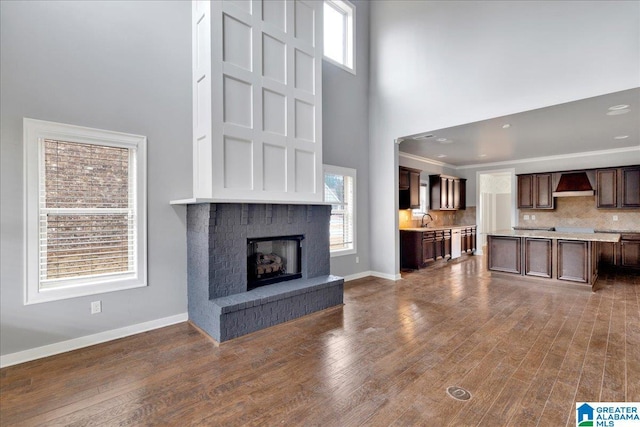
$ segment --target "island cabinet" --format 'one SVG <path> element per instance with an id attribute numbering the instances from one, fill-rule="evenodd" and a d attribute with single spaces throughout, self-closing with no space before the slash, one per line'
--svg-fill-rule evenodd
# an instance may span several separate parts
<path id="1" fill-rule="evenodd" d="M 400 166 L 399 169 L 399 209 L 415 209 L 420 208 L 420 170 Z"/>
<path id="2" fill-rule="evenodd" d="M 618 168 L 596 169 L 596 200 L 597 208 L 604 209 L 611 209 L 620 208 L 624 209 L 631 208 L 640 208 L 640 166 L 631 166 Z"/>
<path id="3" fill-rule="evenodd" d="M 545 173 L 543 174 L 526 174 L 517 176 L 517 200 L 519 209 L 555 209 L 553 194 L 553 177 L 551 173 Z"/>
<path id="4" fill-rule="evenodd" d="M 598 243 L 598 258 L 600 267 L 604 269 L 622 269 L 636 271 L 640 271 L 640 233 L 622 233 L 618 243 L 602 242 Z"/>
<path id="5" fill-rule="evenodd" d="M 429 175 L 430 199 L 430 208 L 434 210 L 462 210 L 466 209 L 466 179 L 444 175 Z"/>
<path id="6" fill-rule="evenodd" d="M 620 234 L 610 233 L 566 233 L 543 231 L 515 231 L 500 232 L 496 235 L 487 235 L 487 265 L 492 274 L 513 276 L 518 275 L 523 278 L 540 281 L 547 283 L 572 283 L 590 285 L 594 291 L 598 275 L 598 247 L 605 243 L 616 243 L 620 238 Z M 640 238 L 637 247 L 629 252 L 637 251 L 640 256 Z"/>

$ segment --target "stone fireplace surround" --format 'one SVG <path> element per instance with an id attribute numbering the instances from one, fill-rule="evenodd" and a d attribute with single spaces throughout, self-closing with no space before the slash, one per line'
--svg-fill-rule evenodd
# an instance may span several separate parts
<path id="1" fill-rule="evenodd" d="M 189 319 L 217 341 L 221 342 L 343 303 L 343 279 L 329 274 L 329 232 L 330 206 L 322 205 L 303 205 L 217 203 L 187 205 L 188 282 L 188 305 Z M 293 235 L 298 234 L 306 236 L 302 243 L 302 278 L 260 287 L 247 292 L 247 238 Z"/>

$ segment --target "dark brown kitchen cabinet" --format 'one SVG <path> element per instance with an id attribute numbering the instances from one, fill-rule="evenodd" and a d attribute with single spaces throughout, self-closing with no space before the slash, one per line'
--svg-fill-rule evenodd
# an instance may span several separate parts
<path id="1" fill-rule="evenodd" d="M 420 170 L 403 167 L 399 167 L 399 209 L 415 209 L 420 208 Z"/>
<path id="2" fill-rule="evenodd" d="M 640 166 L 629 166 L 627 167 L 600 169 L 596 170 L 596 198 L 597 208 L 605 209 L 624 208 L 640 208 Z"/>
<path id="3" fill-rule="evenodd" d="M 620 265 L 625 268 L 640 270 L 640 234 L 623 234 L 619 243 L 620 245 Z"/>
<path id="4" fill-rule="evenodd" d="M 430 208 L 436 210 L 451 210 L 466 209 L 466 179 L 443 175 L 429 175 L 430 197 Z"/>
<path id="5" fill-rule="evenodd" d="M 473 227 L 468 227 L 461 229 L 461 253 L 473 253 L 476 248 L 476 226 L 471 226 Z"/>
<path id="6" fill-rule="evenodd" d="M 599 265 L 604 269 L 620 269 L 640 271 L 640 233 L 623 233 L 618 243 L 599 242 L 598 247 L 598 257 Z"/>
<path id="7" fill-rule="evenodd" d="M 517 175 L 517 183 L 518 192 L 517 196 L 519 209 L 554 209 L 553 186 L 552 173 L 546 173 L 542 174 L 535 174 Z"/>
<path id="8" fill-rule="evenodd" d="M 521 237 L 496 236 L 487 235 L 487 247 L 488 253 L 487 257 L 489 270 L 494 271 L 517 274 L 520 275 L 522 271 L 521 252 Z"/>
<path id="9" fill-rule="evenodd" d="M 524 237 L 524 261 L 525 259 L 524 274 L 527 276 L 532 276 L 546 278 L 552 278 L 552 239 L 538 238 L 534 238 Z"/>
<path id="10" fill-rule="evenodd" d="M 621 208 L 640 208 L 640 166 L 635 166 L 633 167 L 624 167 L 620 169 L 621 179 Z"/>
<path id="11" fill-rule="evenodd" d="M 408 269 L 418 269 L 433 261 L 451 258 L 451 229 L 446 230 L 438 230 L 426 231 L 400 230 L 401 268 Z"/>

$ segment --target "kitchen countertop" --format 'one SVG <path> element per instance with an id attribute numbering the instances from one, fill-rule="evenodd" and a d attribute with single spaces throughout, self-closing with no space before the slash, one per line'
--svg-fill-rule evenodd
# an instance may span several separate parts
<path id="1" fill-rule="evenodd" d="M 499 230 L 499 231 L 488 233 L 488 235 L 510 237 L 521 237 L 544 238 L 587 241 L 606 242 L 610 242 L 614 243 L 620 241 L 620 234 L 616 233 L 604 233 L 600 232 L 590 233 L 560 232 L 539 230 Z"/>
<path id="2" fill-rule="evenodd" d="M 401 231 L 413 231 L 417 232 L 432 231 L 436 231 L 456 229 L 463 229 L 477 226 L 474 224 L 470 225 L 457 225 L 445 226 L 431 227 L 427 227 L 419 228 L 421 227 L 413 228 L 400 228 Z"/>

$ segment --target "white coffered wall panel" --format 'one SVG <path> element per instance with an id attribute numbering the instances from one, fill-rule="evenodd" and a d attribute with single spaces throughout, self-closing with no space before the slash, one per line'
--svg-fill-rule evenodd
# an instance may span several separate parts
<path id="1" fill-rule="evenodd" d="M 233 1 L 195 2 L 193 7 L 194 80 L 194 197 L 204 199 L 322 202 L 321 85 L 321 34 L 322 2 L 298 0 L 292 1 L 277 0 Z"/>

